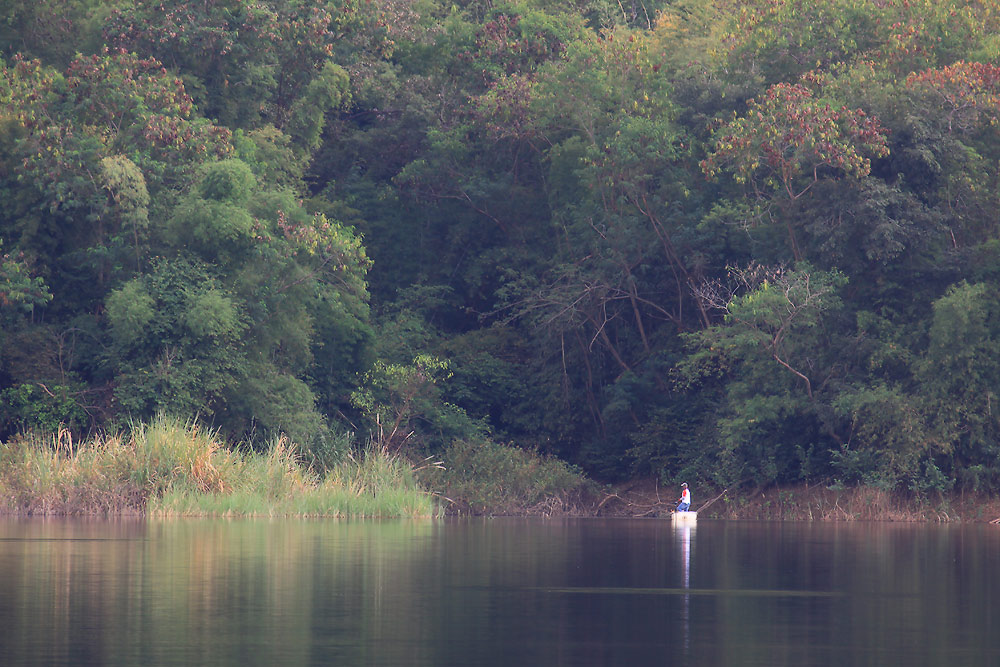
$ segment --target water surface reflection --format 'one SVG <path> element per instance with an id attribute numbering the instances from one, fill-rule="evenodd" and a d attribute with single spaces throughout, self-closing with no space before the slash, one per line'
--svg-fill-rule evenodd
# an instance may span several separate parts
<path id="1" fill-rule="evenodd" d="M 104 521 L 0 520 L 0 665 L 650 665 L 1000 664 L 1000 531 L 987 526 L 701 522 L 695 527 L 654 520 L 492 520 L 365 522 L 302 521 Z"/>

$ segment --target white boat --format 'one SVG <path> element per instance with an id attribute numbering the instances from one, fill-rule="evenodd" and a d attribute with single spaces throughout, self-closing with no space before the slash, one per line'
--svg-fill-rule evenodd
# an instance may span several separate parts
<path id="1" fill-rule="evenodd" d="M 696 523 L 697 519 L 697 511 L 675 511 L 672 516 L 674 523 Z"/>

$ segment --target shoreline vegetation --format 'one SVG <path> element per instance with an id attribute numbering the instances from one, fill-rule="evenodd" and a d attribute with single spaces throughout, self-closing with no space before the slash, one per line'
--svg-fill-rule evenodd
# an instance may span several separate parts
<path id="1" fill-rule="evenodd" d="M 77 444 L 66 431 L 48 435 L 27 434 L 0 444 L 0 515 L 144 515 L 154 517 L 239 517 L 430 518 L 447 514 L 659 518 L 668 517 L 673 506 L 673 491 L 652 480 L 635 480 L 617 487 L 602 488 L 565 463 L 509 446 L 459 441 L 450 447 L 443 458 L 449 465 L 427 458 L 418 465 L 376 444 L 323 470 L 315 470 L 284 437 L 275 439 L 263 450 L 226 445 L 216 431 L 161 415 L 147 424 L 135 424 L 125 433 L 99 436 Z M 795 487 L 736 491 L 700 489 L 703 500 L 695 505 L 703 517 L 720 519 L 1000 523 L 1000 498 L 986 494 L 938 494 L 930 498 L 870 487 L 841 488 L 830 485 L 803 485 Z"/>
<path id="2" fill-rule="evenodd" d="M 307 466 L 284 437 L 273 440 L 264 452 L 243 447 L 227 448 L 217 433 L 195 424 L 161 416 L 146 424 L 134 425 L 127 434 L 102 435 L 83 443 L 75 443 L 66 431 L 47 436 L 28 435 L 0 444 L 0 513 L 28 515 L 132 515 L 198 517 L 210 516 L 225 517 L 335 517 L 339 518 L 430 517 L 438 511 L 433 497 L 418 485 L 413 466 L 383 450 L 372 448 L 320 473 Z"/>
<path id="3" fill-rule="evenodd" d="M 243 516 L 580 515 L 665 516 L 685 479 L 699 504 L 727 491 L 702 516 L 822 519 L 996 520 L 992 495 L 1000 492 L 1000 198 L 1000 0 L 658 0 L 652 3 L 347 0 L 41 0 L 0 3 L 0 444 L 0 512 Z M 653 496 L 632 499 L 626 491 L 642 480 Z"/>
<path id="4" fill-rule="evenodd" d="M 927 496 L 869 486 L 840 487 L 835 485 L 804 484 L 796 486 L 733 491 L 699 489 L 702 500 L 695 502 L 693 509 L 699 512 L 699 518 L 738 520 L 840 521 L 845 522 L 861 521 L 987 523 L 1000 526 L 1000 499 L 995 494 L 979 493 L 937 493 Z M 640 480 L 629 483 L 607 495 L 602 501 L 601 515 L 667 517 L 675 504 L 673 489 L 666 489 L 652 480 Z"/>

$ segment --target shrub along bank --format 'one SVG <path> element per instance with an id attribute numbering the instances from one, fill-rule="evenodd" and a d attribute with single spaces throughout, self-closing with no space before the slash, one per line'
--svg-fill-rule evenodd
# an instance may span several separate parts
<path id="1" fill-rule="evenodd" d="M 441 495 L 448 501 L 447 512 L 466 514 L 517 515 L 585 514 L 590 512 L 590 499 L 598 494 L 598 485 L 586 479 L 580 471 L 561 460 L 526 450 L 490 441 L 456 440 L 447 447 L 442 458 L 446 465 L 427 469 L 423 478 L 430 488 L 442 489 Z"/>

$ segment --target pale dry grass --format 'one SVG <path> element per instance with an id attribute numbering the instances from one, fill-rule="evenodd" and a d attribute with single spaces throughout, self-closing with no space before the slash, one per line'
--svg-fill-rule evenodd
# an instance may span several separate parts
<path id="1" fill-rule="evenodd" d="M 367 517 L 430 516 L 436 512 L 432 498 L 419 488 L 407 461 L 373 449 L 340 465 L 321 478 L 302 463 L 295 446 L 283 437 L 276 438 L 261 452 L 246 447 L 230 450 L 215 431 L 161 415 L 147 424 L 136 424 L 125 434 L 102 435 L 78 444 L 66 430 L 46 437 L 30 434 L 0 445 L 0 512 L 22 514 L 108 515 L 149 513 L 164 516 L 363 516 Z"/>

